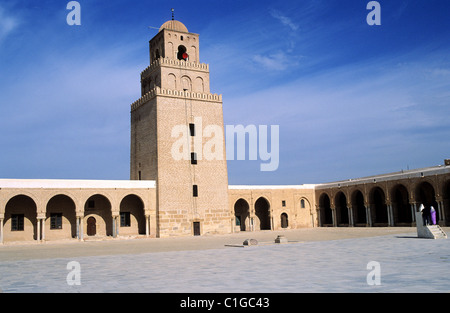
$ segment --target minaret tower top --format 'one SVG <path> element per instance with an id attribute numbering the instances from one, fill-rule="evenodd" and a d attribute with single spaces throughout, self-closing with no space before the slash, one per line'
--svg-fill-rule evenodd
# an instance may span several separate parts
<path id="1" fill-rule="evenodd" d="M 158 33 L 150 41 L 150 64 L 151 64 L 160 58 L 171 60 L 182 60 L 194 63 L 199 63 L 199 34 L 190 33 L 187 28 L 182 22 L 175 20 L 172 14 L 172 19 L 167 21 L 160 26 Z"/>
<path id="2" fill-rule="evenodd" d="M 174 19 L 166 22 L 161 26 L 159 32 L 149 41 L 150 59 L 150 66 L 145 69 L 141 74 L 141 82 L 142 96 L 156 87 L 173 90 L 181 91 L 185 90 L 203 93 L 210 93 L 209 80 L 209 65 L 200 63 L 199 54 L 199 35 L 194 33 L 190 33 L 185 25 Z"/>

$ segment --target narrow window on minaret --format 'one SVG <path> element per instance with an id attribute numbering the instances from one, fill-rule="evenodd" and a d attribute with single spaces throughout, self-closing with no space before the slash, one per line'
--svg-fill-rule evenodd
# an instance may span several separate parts
<path id="1" fill-rule="evenodd" d="M 198 197 L 198 185 L 193 185 L 193 197 Z"/>
<path id="2" fill-rule="evenodd" d="M 189 124 L 190 136 L 195 136 L 195 124 L 191 123 Z"/>
<path id="3" fill-rule="evenodd" d="M 191 163 L 192 165 L 196 165 L 197 163 L 197 153 L 193 152 L 191 154 Z"/>

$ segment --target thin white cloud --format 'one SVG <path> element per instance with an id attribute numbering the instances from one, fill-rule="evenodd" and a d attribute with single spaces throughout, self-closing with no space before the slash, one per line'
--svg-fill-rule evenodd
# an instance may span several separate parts
<path id="1" fill-rule="evenodd" d="M 19 24 L 19 20 L 15 17 L 9 16 L 5 10 L 5 9 L 0 6 L 0 42 L 1 42 L 11 33 L 16 29 Z"/>
<path id="2" fill-rule="evenodd" d="M 256 64 L 261 66 L 268 70 L 281 71 L 285 70 L 288 68 L 297 64 L 298 63 L 284 53 L 280 51 L 276 53 L 269 55 L 254 55 L 253 60 Z"/>
<path id="3" fill-rule="evenodd" d="M 297 31 L 299 28 L 299 26 L 290 19 L 292 18 L 287 17 L 277 10 L 271 10 L 270 12 L 271 16 L 278 20 L 284 25 L 288 27 L 293 31 Z"/>

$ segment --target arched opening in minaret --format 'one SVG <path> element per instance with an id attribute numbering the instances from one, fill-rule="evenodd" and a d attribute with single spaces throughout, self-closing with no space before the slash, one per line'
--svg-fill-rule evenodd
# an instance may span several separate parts
<path id="1" fill-rule="evenodd" d="M 187 52 L 187 50 L 185 46 L 181 45 L 179 46 L 178 47 L 177 59 L 180 60 L 186 60 L 187 58 L 186 50 Z"/>

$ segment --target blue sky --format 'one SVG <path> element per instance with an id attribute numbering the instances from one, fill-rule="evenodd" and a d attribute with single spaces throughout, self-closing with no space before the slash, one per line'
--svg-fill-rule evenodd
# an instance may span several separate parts
<path id="1" fill-rule="evenodd" d="M 189 31 L 200 34 L 200 61 L 210 64 L 211 92 L 223 94 L 224 122 L 229 125 L 280 125 L 280 164 L 275 172 L 260 172 L 260 161 L 228 161 L 229 184 L 294 184 L 327 182 L 442 164 L 444 159 L 450 157 L 450 26 L 450 2 L 446 0 L 381 1 L 381 26 L 369 26 L 366 22 L 368 1 L 309 0 L 259 1 L 158 1 L 80 0 L 82 26 L 69 26 L 66 22 L 68 1 L 28 1 L 0 0 L 0 178 L 129 179 L 130 104 L 140 97 L 139 74 L 149 65 L 148 42 L 158 31 L 147 26 L 158 27 L 171 17 L 170 8 L 175 7 L 175 17 L 186 25 Z"/>

